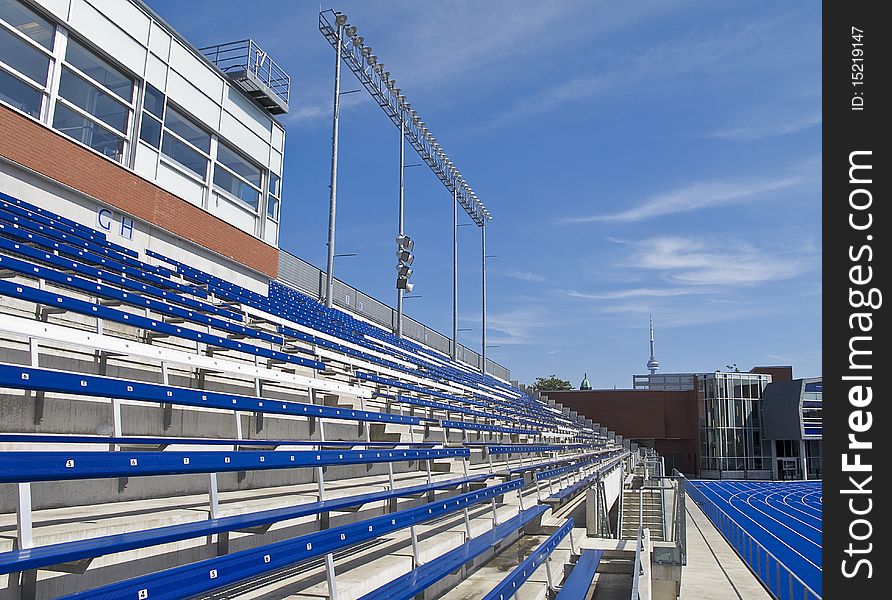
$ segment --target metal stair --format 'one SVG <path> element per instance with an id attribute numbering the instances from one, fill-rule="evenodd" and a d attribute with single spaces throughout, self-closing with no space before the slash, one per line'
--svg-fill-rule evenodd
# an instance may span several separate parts
<path id="1" fill-rule="evenodd" d="M 639 524 L 650 529 L 651 541 L 664 541 L 664 508 L 662 491 L 658 488 L 651 488 L 646 485 L 645 474 L 643 465 L 639 464 L 635 469 L 630 487 L 623 490 L 620 539 L 635 540 L 638 534 Z"/>

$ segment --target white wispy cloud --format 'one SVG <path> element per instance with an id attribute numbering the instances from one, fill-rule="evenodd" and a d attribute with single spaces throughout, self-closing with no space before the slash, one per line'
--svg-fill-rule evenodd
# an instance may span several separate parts
<path id="1" fill-rule="evenodd" d="M 499 126 L 515 120 L 547 112 L 566 104 L 580 102 L 607 93 L 614 93 L 618 90 L 628 90 L 634 86 L 646 82 L 649 86 L 660 81 L 670 80 L 687 73 L 701 71 L 708 66 L 724 67 L 733 56 L 742 54 L 761 43 L 766 34 L 775 28 L 783 19 L 774 21 L 693 33 L 675 40 L 654 46 L 641 53 L 612 56 L 599 71 L 582 75 L 560 82 L 550 82 L 546 88 L 521 100 L 506 110 L 489 125 Z"/>
<path id="2" fill-rule="evenodd" d="M 782 309 L 777 306 L 758 304 L 748 304 L 736 307 L 732 310 L 718 306 L 702 305 L 695 306 L 674 304 L 666 305 L 656 305 L 649 303 L 623 303 L 608 306 L 602 309 L 605 313 L 623 317 L 627 320 L 629 327 L 644 329 L 647 325 L 649 315 L 653 315 L 658 330 L 669 328 L 684 327 L 720 323 L 752 318 L 759 318 Z"/>
<path id="3" fill-rule="evenodd" d="M 683 9 L 689 0 L 667 3 L 660 0 L 641 0 L 635 3 L 619 5 L 608 0 L 553 0 L 547 3 L 536 0 L 515 0 L 510 3 L 483 3 L 473 0 L 459 0 L 446 3 L 419 3 L 414 0 L 392 0 L 387 11 L 381 11 L 372 3 L 347 3 L 343 8 L 360 27 L 360 33 L 373 45 L 380 62 L 386 65 L 408 98 L 418 98 L 426 93 L 440 95 L 443 90 L 454 91 L 461 78 L 472 76 L 488 82 L 516 80 L 518 64 L 542 60 L 554 49 L 562 46 L 564 37 L 553 34 L 571 14 L 586 21 L 585 31 L 576 32 L 587 43 L 640 22 Z M 324 69 L 318 78 L 303 79 L 299 95 L 318 108 L 285 118 L 295 123 L 321 122 L 330 117 L 330 76 Z M 270 49 L 279 51 L 278 56 L 294 51 L 293 19 L 286 16 L 273 25 Z M 306 51 L 321 59 L 331 53 L 313 38 Z M 302 17 L 306 12 L 303 7 L 295 6 L 291 12 Z M 354 81 L 350 75 L 345 81 Z"/>
<path id="4" fill-rule="evenodd" d="M 706 290 L 699 290 L 686 287 L 676 287 L 674 288 L 636 288 L 616 290 L 594 293 L 590 293 L 580 292 L 576 290 L 563 290 L 562 293 L 569 297 L 590 300 L 613 300 L 648 297 L 655 298 L 664 298 L 690 295 L 696 293 L 702 293 Z"/>
<path id="5" fill-rule="evenodd" d="M 515 269 L 510 269 L 498 273 L 503 276 L 531 283 L 540 283 L 546 281 L 546 279 L 543 275 L 536 273 L 527 271 L 523 271 Z"/>
<path id="6" fill-rule="evenodd" d="M 796 250 L 767 251 L 748 243 L 725 239 L 713 240 L 710 244 L 703 240 L 678 237 L 656 237 L 643 240 L 637 246 L 634 261 L 639 267 L 660 272 L 666 280 L 682 284 L 701 286 L 752 286 L 769 282 L 793 278 L 813 266 L 813 258 Z"/>
<path id="7" fill-rule="evenodd" d="M 574 32 L 578 40 L 590 43 L 599 38 L 631 26 L 644 20 L 657 18 L 669 12 L 682 10 L 690 1 L 667 3 L 660 0 L 643 0 L 633 3 L 618 4 L 609 0 L 513 0 L 509 3 L 481 2 L 474 0 L 461 0 L 444 3 L 419 3 L 414 0 L 406 0 L 395 7 L 399 17 L 391 22 L 396 30 L 393 38 L 397 45 L 393 48 L 382 48 L 381 58 L 394 65 L 408 85 L 440 83 L 454 87 L 457 75 L 485 69 L 496 77 L 515 77 L 516 70 L 502 67 L 507 63 L 515 64 L 535 60 L 545 52 L 564 44 L 566 38 L 554 33 L 565 26 L 569 18 L 584 21 L 585 27 Z"/>
<path id="8" fill-rule="evenodd" d="M 822 116 L 820 112 L 815 112 L 803 116 L 780 119 L 776 116 L 760 115 L 756 121 L 745 125 L 713 131 L 705 137 L 750 142 L 772 137 L 777 137 L 794 133 L 815 127 L 822 123 Z"/>
<path id="9" fill-rule="evenodd" d="M 487 312 L 487 343 L 501 346 L 534 345 L 545 343 L 554 327 L 559 326 L 560 322 L 549 308 L 541 304 L 530 304 L 496 312 Z M 463 316 L 461 321 L 478 325 L 481 321 L 481 315 L 477 313 Z"/>
<path id="10" fill-rule="evenodd" d="M 316 104 L 314 105 L 307 105 L 292 107 L 289 112 L 282 120 L 287 125 L 293 125 L 305 121 L 319 119 L 323 117 L 330 118 L 331 112 L 331 108 Z"/>
<path id="11" fill-rule="evenodd" d="M 637 222 L 661 216 L 692 211 L 714 206 L 732 204 L 759 199 L 762 196 L 806 183 L 810 178 L 804 174 L 793 174 L 786 176 L 744 179 L 733 181 L 711 181 L 697 182 L 652 196 L 633 207 L 616 213 L 568 217 L 557 219 L 559 224 L 573 225 L 597 222 Z"/>

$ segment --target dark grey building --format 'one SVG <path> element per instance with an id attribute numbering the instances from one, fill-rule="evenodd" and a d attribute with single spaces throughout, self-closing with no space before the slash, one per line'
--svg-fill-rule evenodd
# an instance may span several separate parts
<path id="1" fill-rule="evenodd" d="M 772 442 L 772 468 L 774 479 L 822 479 L 822 378 L 818 377 L 772 383 L 766 386 L 763 395 L 763 421 L 764 437 Z"/>

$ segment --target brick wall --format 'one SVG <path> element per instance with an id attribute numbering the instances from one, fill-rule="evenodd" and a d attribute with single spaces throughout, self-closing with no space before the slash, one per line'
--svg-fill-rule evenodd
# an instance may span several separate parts
<path id="1" fill-rule="evenodd" d="M 272 278 L 276 278 L 278 265 L 278 250 L 118 165 L 95 154 L 62 135 L 35 122 L 4 106 L 0 106 L 0 155 L 41 174 L 80 191 L 122 211 L 233 260 Z"/>
<path id="2" fill-rule="evenodd" d="M 627 439 L 653 440 L 655 450 L 665 457 L 668 472 L 674 467 L 689 475 L 695 475 L 698 455 L 698 430 L 697 391 L 620 390 L 604 389 L 605 390 L 544 392 L 549 398 L 604 426 Z"/>

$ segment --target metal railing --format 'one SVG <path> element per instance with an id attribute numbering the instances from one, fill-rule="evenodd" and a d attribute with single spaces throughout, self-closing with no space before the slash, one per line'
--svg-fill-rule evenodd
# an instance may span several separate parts
<path id="1" fill-rule="evenodd" d="M 223 72 L 235 78 L 239 78 L 243 72 L 249 75 L 255 80 L 263 84 L 287 106 L 289 102 L 291 80 L 290 76 L 257 45 L 251 38 L 202 48 L 199 51 L 218 67 Z"/>
<path id="2" fill-rule="evenodd" d="M 776 557 L 756 540 L 730 516 L 721 509 L 698 488 L 688 480 L 684 479 L 686 492 L 699 506 L 722 535 L 769 591 L 773 597 L 779 600 L 820 600 L 821 596 L 813 590 Z"/>
<path id="3" fill-rule="evenodd" d="M 642 572 L 641 558 L 643 542 L 643 526 L 639 525 L 636 541 L 636 545 L 635 558 L 633 570 L 633 576 L 630 600 L 639 600 L 640 596 L 639 588 L 640 586 L 640 578 L 643 573 Z"/>
<path id="4" fill-rule="evenodd" d="M 633 569 L 633 576 L 630 600 L 651 600 L 650 561 L 650 547 L 649 530 L 643 526 L 644 513 L 643 508 L 643 498 L 639 493 L 639 526 L 636 541 L 635 559 Z"/>
<path id="5" fill-rule="evenodd" d="M 340 280 L 335 279 L 333 287 L 333 304 L 346 309 L 392 331 L 396 330 L 396 310 L 384 303 L 365 294 Z M 287 252 L 279 250 L 279 280 L 284 283 L 317 300 L 322 300 L 325 284 L 325 274 L 322 270 Z M 404 315 L 403 320 L 403 336 L 426 345 L 448 355 L 451 350 L 452 339 Z M 459 344 L 456 353 L 457 360 L 479 370 L 481 359 L 480 354 Z M 510 381 L 510 370 L 487 358 L 486 363 L 486 372 L 505 381 Z"/>

